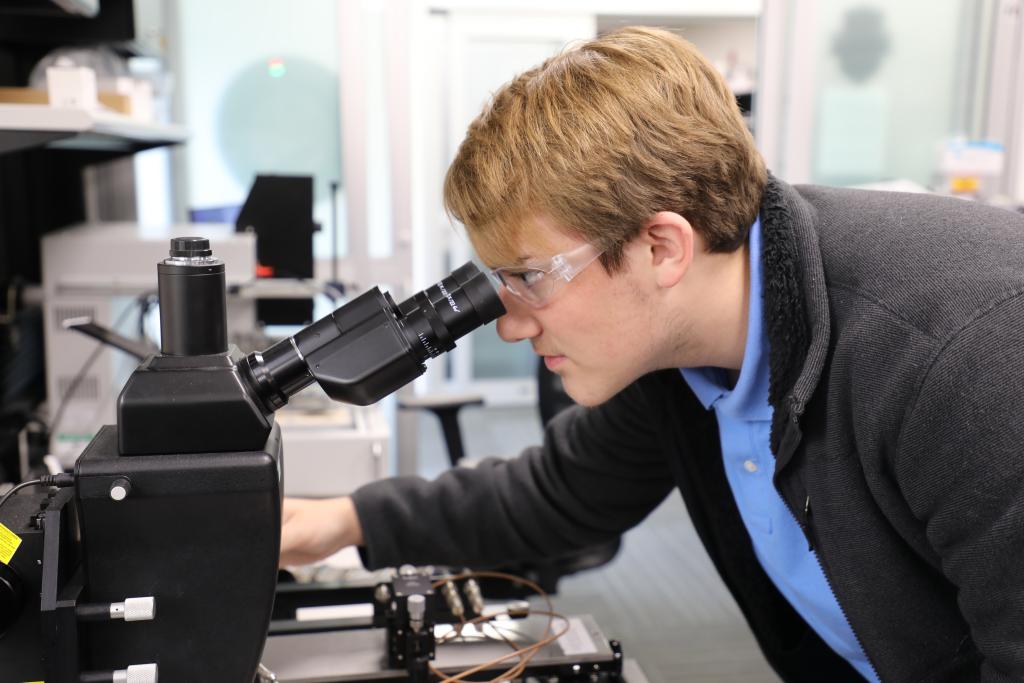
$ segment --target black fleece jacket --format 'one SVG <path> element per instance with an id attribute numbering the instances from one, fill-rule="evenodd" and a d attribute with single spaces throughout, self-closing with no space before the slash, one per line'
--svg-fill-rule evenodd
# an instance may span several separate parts
<path id="1" fill-rule="evenodd" d="M 882 681 L 1024 681 L 1024 218 L 1010 212 L 933 196 L 789 186 L 771 177 L 762 202 L 765 322 L 769 337 L 774 483 L 815 549 L 836 597 Z M 368 484 L 353 496 L 365 535 L 364 560 L 372 568 L 405 562 L 478 565 L 562 554 L 566 549 L 601 542 L 639 523 L 674 487 L 679 489 L 706 550 L 739 605 L 768 660 L 785 681 L 857 681 L 857 675 L 816 636 L 772 585 L 754 554 L 725 477 L 715 416 L 701 406 L 675 368 L 646 375 L 600 407 L 570 409 L 551 422 L 542 445 L 509 460 L 491 459 L 475 469 L 454 469 L 432 482 L 412 477 Z"/>

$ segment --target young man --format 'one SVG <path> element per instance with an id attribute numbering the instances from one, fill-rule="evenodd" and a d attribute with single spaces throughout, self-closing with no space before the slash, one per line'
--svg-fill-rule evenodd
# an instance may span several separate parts
<path id="1" fill-rule="evenodd" d="M 308 561 L 355 543 L 370 567 L 410 563 L 484 564 L 550 555 L 607 540 L 638 523 L 677 487 L 706 548 L 774 668 L 786 681 L 1024 681 L 1024 217 L 947 198 L 788 185 L 769 176 L 722 78 L 690 45 L 662 31 L 627 28 L 554 57 L 506 85 L 471 126 L 445 181 L 446 206 L 464 224 L 482 259 L 498 271 L 507 312 L 497 323 L 506 341 L 528 340 L 581 406 L 562 413 L 547 429 L 544 444 L 512 459 L 449 472 L 433 482 L 406 477 L 372 484 L 339 501 L 287 501 L 282 561 Z"/>

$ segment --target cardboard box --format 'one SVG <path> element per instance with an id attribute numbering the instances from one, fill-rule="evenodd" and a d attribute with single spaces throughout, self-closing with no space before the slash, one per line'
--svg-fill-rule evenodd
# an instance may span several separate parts
<path id="1" fill-rule="evenodd" d="M 49 104 L 49 99 L 46 91 L 23 87 L 0 87 L 0 103 L 21 104 Z M 132 112 L 130 96 L 107 91 L 99 91 L 98 96 L 99 102 L 105 107 L 116 112 L 131 116 Z"/>

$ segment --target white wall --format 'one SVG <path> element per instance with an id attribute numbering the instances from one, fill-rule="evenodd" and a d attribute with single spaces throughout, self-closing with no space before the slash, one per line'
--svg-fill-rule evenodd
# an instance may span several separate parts
<path id="1" fill-rule="evenodd" d="M 730 54 L 736 54 L 739 64 L 756 69 L 757 55 L 757 22 L 752 17 L 688 23 L 679 31 L 679 35 L 696 45 L 704 55 L 717 64 L 728 62 Z"/>
<path id="2" fill-rule="evenodd" d="M 707 57 L 718 65 L 724 65 L 733 54 L 743 66 L 755 70 L 757 59 L 757 20 L 755 16 L 721 16 L 715 17 L 691 16 L 664 16 L 660 17 L 631 15 L 598 15 L 598 33 L 605 33 L 616 28 L 632 25 L 649 25 L 669 29 L 691 42 Z"/>
<path id="3" fill-rule="evenodd" d="M 337 89 L 338 47 L 336 0 L 307 0 L 293 4 L 263 0 L 178 0 L 177 17 L 178 87 L 183 121 L 191 133 L 183 154 L 186 160 L 185 207 L 196 208 L 242 204 L 252 179 L 231 166 L 252 168 L 254 172 L 315 173 L 317 196 L 315 219 L 328 228 L 329 220 L 328 181 L 339 178 L 341 157 Z M 330 234 L 326 229 L 317 235 L 318 253 L 329 253 Z M 243 88 L 251 97 L 250 104 L 241 106 L 226 99 Z M 284 72 L 275 79 L 270 60 L 281 59 Z M 253 69 L 267 68 L 265 84 L 253 79 Z M 229 130 L 225 130 L 224 116 L 234 111 Z M 286 102 L 275 94 L 275 90 L 288 93 Z M 235 138 L 233 148 L 226 145 L 232 134 Z"/>

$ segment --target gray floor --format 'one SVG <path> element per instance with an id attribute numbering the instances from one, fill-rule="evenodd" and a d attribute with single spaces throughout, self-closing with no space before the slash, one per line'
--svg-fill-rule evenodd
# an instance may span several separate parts
<path id="1" fill-rule="evenodd" d="M 764 660 L 738 610 L 701 547 L 678 494 L 673 494 L 641 525 L 626 534 L 621 552 L 610 565 L 562 580 L 557 603 L 562 612 L 587 612 L 593 614 L 608 636 L 622 641 L 625 654 L 637 659 L 652 683 L 710 683 L 714 682 L 777 683 L 778 679 Z"/>
<path id="2" fill-rule="evenodd" d="M 779 681 L 766 664 L 737 609 L 703 551 L 678 494 L 673 494 L 643 524 L 626 534 L 621 552 L 610 565 L 562 580 L 555 605 L 563 613 L 592 613 L 608 637 L 621 640 L 626 656 L 637 659 L 651 683 L 775 683 Z M 511 454 L 540 441 L 540 428 L 534 408 L 484 408 L 464 410 L 461 419 L 468 457 Z M 424 416 L 420 422 L 419 472 L 425 476 L 434 477 L 448 466 L 439 427 L 431 416 Z"/>
<path id="3" fill-rule="evenodd" d="M 542 439 L 542 431 L 536 407 L 524 407 L 466 407 L 460 411 L 459 418 L 466 456 L 470 458 L 481 458 L 490 456 L 511 457 L 526 447 L 540 443 Z M 423 477 L 434 478 L 450 466 L 438 419 L 423 411 L 419 421 L 419 447 L 417 451 L 417 472 Z"/>

